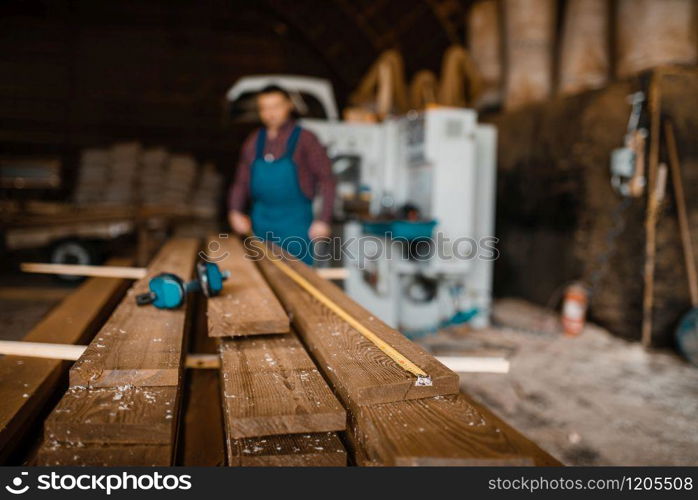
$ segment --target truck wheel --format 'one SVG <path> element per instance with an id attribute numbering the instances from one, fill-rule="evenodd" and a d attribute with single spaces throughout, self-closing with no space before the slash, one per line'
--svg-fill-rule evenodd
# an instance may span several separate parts
<path id="1" fill-rule="evenodd" d="M 87 265 L 95 265 L 97 262 L 96 254 L 90 242 L 74 239 L 58 241 L 52 246 L 49 259 L 51 263 L 60 264 Z M 60 280 L 75 282 L 83 279 L 83 276 L 65 275 L 57 275 Z"/>

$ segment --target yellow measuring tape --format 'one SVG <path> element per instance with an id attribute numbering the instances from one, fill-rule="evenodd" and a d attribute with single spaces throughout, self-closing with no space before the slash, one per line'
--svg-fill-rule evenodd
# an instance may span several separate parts
<path id="1" fill-rule="evenodd" d="M 325 306 L 349 324 L 393 360 L 402 368 L 416 376 L 417 380 L 415 385 L 420 386 L 432 386 L 432 381 L 428 374 L 416 365 L 397 350 L 387 343 L 366 327 L 355 318 L 334 302 L 302 276 L 281 260 L 269 258 L 265 245 L 255 238 L 253 242 L 263 253 L 265 258 L 271 262 L 285 274 Z"/>

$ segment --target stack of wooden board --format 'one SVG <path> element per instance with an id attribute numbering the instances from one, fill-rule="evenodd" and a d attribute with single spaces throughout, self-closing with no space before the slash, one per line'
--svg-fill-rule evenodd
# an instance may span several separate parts
<path id="1" fill-rule="evenodd" d="M 195 188 L 190 201 L 190 205 L 194 214 L 200 217 L 206 217 L 215 218 L 217 214 L 223 182 L 221 176 L 217 171 L 213 162 L 204 164 L 199 173 Z"/>
<path id="2" fill-rule="evenodd" d="M 70 387 L 45 422 L 45 438 L 33 463 L 49 465 L 227 465 L 231 466 L 456 465 L 557 465 L 557 461 L 488 411 L 459 392 L 459 378 L 429 354 L 372 315 L 302 263 L 283 257 L 281 265 L 265 257 L 253 261 L 240 240 L 219 236 L 216 260 L 223 271 L 231 271 L 220 295 L 201 302 L 188 298 L 186 308 L 171 311 L 135 306 L 134 295 L 144 290 L 153 274 L 167 271 L 187 278 L 192 272 L 198 246 L 197 240 L 175 239 L 166 243 L 148 268 L 148 276 L 136 283 L 70 371 Z M 352 326 L 353 318 L 430 375 L 432 385 L 415 385 L 416 378 Z M 194 331 L 194 353 L 217 351 L 220 362 L 213 370 L 197 370 L 183 379 L 184 339 L 188 330 Z M 285 265 L 350 316 L 343 319 L 290 278 Z M 180 408 L 184 397 L 183 430 L 179 430 Z"/>
<path id="3" fill-rule="evenodd" d="M 220 296 L 210 299 L 208 312 L 209 334 L 220 338 L 221 380 L 228 464 L 232 466 L 257 465 L 297 466 L 308 465 L 347 465 L 346 452 L 336 432 L 346 428 L 346 413 L 289 325 L 289 318 L 251 260 L 246 259 L 243 246 L 238 239 L 226 238 L 220 241 L 220 254 L 227 256 L 218 263 L 221 269 L 232 273 Z"/>
<path id="4" fill-rule="evenodd" d="M 413 375 L 402 369 L 373 344 L 301 288 L 270 259 L 262 259 L 259 264 L 269 283 L 293 318 L 293 323 L 323 373 L 347 410 L 349 424 L 345 438 L 351 445 L 356 463 L 360 465 L 425 465 L 520 464 L 552 465 L 559 464 L 555 459 L 459 392 L 458 377 L 425 351 L 391 328 L 350 299 L 335 285 L 318 277 L 309 267 L 290 259 L 283 259 L 286 265 L 394 348 L 430 375 L 432 386 L 417 386 Z"/>
<path id="5" fill-rule="evenodd" d="M 139 199 L 142 204 L 148 206 L 156 206 L 162 203 L 162 186 L 165 182 L 165 166 L 170 153 L 164 148 L 157 147 L 144 150 L 141 159 L 142 167 L 138 178 L 139 184 Z"/>
<path id="6" fill-rule="evenodd" d="M 82 151 L 76 187 L 74 193 L 74 200 L 79 205 L 97 204 L 103 201 L 103 195 L 108 185 L 109 177 L 110 161 L 109 152 L 106 150 L 93 148 Z"/>
<path id="7" fill-rule="evenodd" d="M 183 344 L 188 326 L 186 309 L 162 310 L 151 306 L 138 307 L 134 296 L 147 290 L 150 278 L 162 272 L 172 272 L 187 280 L 191 276 L 199 243 L 194 239 L 172 239 L 164 246 L 148 268 L 147 275 L 133 285 L 114 313 L 97 334 L 84 353 L 70 370 L 70 388 L 45 422 L 45 440 L 37 455 L 37 464 L 53 465 L 171 465 L 174 451 L 183 368 Z"/>
<path id="8" fill-rule="evenodd" d="M 136 201 L 135 190 L 136 174 L 141 170 L 141 156 L 142 152 L 141 145 L 137 142 L 126 142 L 124 143 L 117 143 L 112 146 L 110 150 L 110 155 L 111 163 L 110 167 L 109 188 L 102 195 L 105 201 L 110 204 L 119 205 L 128 205 Z"/>
<path id="9" fill-rule="evenodd" d="M 197 163 L 193 156 L 189 155 L 172 155 L 169 159 L 166 173 L 164 186 L 162 186 L 162 202 L 167 205 L 180 206 L 185 206 L 188 201 L 190 195 L 197 175 Z"/>

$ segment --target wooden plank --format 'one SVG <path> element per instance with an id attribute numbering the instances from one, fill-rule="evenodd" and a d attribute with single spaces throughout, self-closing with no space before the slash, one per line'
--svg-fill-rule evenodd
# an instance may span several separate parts
<path id="1" fill-rule="evenodd" d="M 355 441 L 361 448 L 360 460 L 387 466 L 432 465 L 535 465 L 544 466 L 561 465 L 555 459 L 483 407 L 463 394 L 353 408 L 351 428 Z"/>
<path id="2" fill-rule="evenodd" d="M 138 282 L 131 290 L 120 306 L 77 363 L 83 363 L 96 372 L 88 381 L 96 380 L 105 371 L 112 370 L 110 376 L 101 380 L 102 385 L 89 384 L 72 386 L 63 397 L 45 423 L 45 439 L 37 456 L 37 460 L 52 463 L 71 464 L 76 462 L 94 465 L 172 465 L 178 433 L 177 427 L 181 397 L 181 374 L 183 362 L 183 341 L 192 325 L 191 314 L 198 302 L 195 296 L 187 298 L 188 310 L 167 311 L 135 306 L 133 295 L 140 292 Z M 192 272 L 197 240 L 175 239 L 165 245 L 148 270 L 149 274 L 167 271 L 186 277 Z M 162 368 L 172 372 L 171 378 L 150 376 L 151 370 Z M 142 340 L 141 353 L 137 352 L 139 331 Z M 152 343 L 163 344 L 163 348 L 149 349 Z M 109 386 L 106 382 L 113 383 L 121 379 L 122 385 Z M 171 382 L 157 386 L 153 381 Z M 131 380 L 138 380 L 139 384 L 130 384 Z M 140 324 L 134 322 L 134 318 L 142 320 Z M 144 370 L 145 374 L 138 375 L 138 370 Z M 89 349 L 95 349 L 91 357 Z"/>
<path id="3" fill-rule="evenodd" d="M 192 370 L 187 373 L 188 383 L 188 392 L 185 404 L 181 442 L 182 451 L 181 458 L 181 466 L 218 466 L 225 465 L 225 437 L 223 425 L 220 380 L 218 370 Z"/>
<path id="4" fill-rule="evenodd" d="M 46 420 L 44 426 L 46 440 L 75 444 L 156 444 L 171 445 L 174 439 L 178 392 L 176 387 L 135 387 L 128 386 L 121 388 L 70 388 Z"/>
<path id="5" fill-rule="evenodd" d="M 65 264 L 43 263 L 21 263 L 20 267 L 23 272 L 32 273 L 62 275 L 104 277 L 108 277 L 130 279 L 141 279 L 147 275 L 147 269 L 138 267 L 116 266 L 106 265 L 102 266 L 96 265 L 79 265 Z"/>
<path id="6" fill-rule="evenodd" d="M 332 392 L 297 337 L 293 334 L 260 336 L 228 340 L 220 342 L 221 370 L 225 419 L 229 439 L 299 433 L 313 433 L 343 430 L 346 426 L 346 412 Z"/>
<path id="7" fill-rule="evenodd" d="M 360 444 L 358 443 L 350 425 L 342 435 L 344 444 L 345 443 L 349 458 L 351 458 L 350 465 L 366 467 L 372 467 L 381 466 L 381 464 L 368 458 Z"/>
<path id="8" fill-rule="evenodd" d="M 225 441 L 219 369 L 197 369 L 187 371 L 186 379 L 182 425 L 179 450 L 178 465 L 189 466 L 220 466 L 226 464 Z M 200 300 L 196 313 L 196 323 L 191 344 L 191 350 L 200 353 L 217 353 L 216 340 L 208 336 L 208 324 L 206 312 L 207 300 Z M 219 363 L 221 358 L 216 354 L 212 354 Z"/>
<path id="9" fill-rule="evenodd" d="M 298 434 L 257 438 L 250 438 L 228 441 L 229 466 L 279 466 L 290 467 L 309 466 L 314 467 L 327 466 L 347 466 L 347 455 L 343 445 L 335 432 L 330 433 Z"/>
<path id="10" fill-rule="evenodd" d="M 224 282 L 224 286 L 220 295 L 209 300 L 209 335 L 215 337 L 283 333 L 289 333 L 290 323 L 286 313 L 252 261 L 248 260 L 241 242 L 235 237 L 219 239 L 220 245 L 219 254 L 228 256 L 217 263 L 222 271 L 230 272 L 230 278 Z"/>
<path id="11" fill-rule="evenodd" d="M 655 186 L 659 169 L 660 153 L 661 98 L 661 87 L 659 82 L 661 74 L 660 70 L 652 74 L 649 87 L 650 138 L 647 183 L 648 198 L 645 220 L 645 258 L 643 272 L 644 285 L 643 290 L 643 311 L 641 329 L 641 342 L 646 349 L 652 345 L 652 326 L 654 302 L 654 281 L 656 246 L 656 229 L 658 210 L 655 194 Z"/>
<path id="12" fill-rule="evenodd" d="M 156 256 L 148 269 L 148 275 L 134 284 L 125 298 L 70 371 L 70 387 L 116 387 L 126 385 L 153 386 L 177 386 L 181 378 L 184 334 L 187 314 L 186 307 L 175 310 L 164 310 L 149 306 L 136 306 L 135 296 L 148 290 L 149 278 L 163 272 L 174 273 L 184 279 L 190 279 L 193 271 L 198 244 L 198 240 L 191 238 L 179 238 L 168 241 Z"/>
<path id="13" fill-rule="evenodd" d="M 102 467 L 169 466 L 171 463 L 172 447 L 168 445 L 99 445 L 95 444 L 81 445 L 70 445 L 54 442 L 45 442 L 39 449 L 32 465 L 45 466 L 95 466 Z"/>
<path id="14" fill-rule="evenodd" d="M 347 296 L 335 285 L 317 276 L 310 268 L 299 262 L 285 259 L 286 263 L 322 292 L 389 344 L 430 375 L 433 386 L 415 386 L 415 378 L 399 366 L 372 343 L 300 288 L 269 261 L 264 259 L 258 262 L 260 268 L 284 306 L 290 314 L 294 325 L 320 368 L 345 406 L 383 403 L 458 393 L 458 375 L 447 368 L 424 350 L 384 323 Z"/>
<path id="15" fill-rule="evenodd" d="M 219 370 L 221 365 L 219 354 L 199 353 L 191 353 L 186 355 L 185 364 L 185 368 L 202 369 L 212 369 Z"/>
<path id="16" fill-rule="evenodd" d="M 0 399 L 4 402 L 0 407 L 0 461 L 4 461 L 7 456 L 21 440 L 19 436 L 35 423 L 35 419 L 49 401 L 68 370 L 68 364 L 60 360 L 13 356 L 4 356 L 0 361 Z M 106 317 L 114 308 L 126 289 L 127 283 L 121 279 L 95 278 L 86 281 L 58 305 L 25 336 L 24 340 L 34 342 L 57 342 L 69 344 L 86 342 L 97 330 Z M 131 262 L 126 259 L 112 259 L 110 263 L 116 265 L 127 265 Z"/>
<path id="17" fill-rule="evenodd" d="M 0 287 L 0 300 L 25 301 L 47 301 L 49 302 L 62 300 L 69 295 L 73 290 L 69 288 L 59 287 L 44 287 L 22 286 L 13 287 L 13 286 Z"/>
<path id="18" fill-rule="evenodd" d="M 687 274 L 691 304 L 694 308 L 698 307 L 698 274 L 696 267 L 686 202 L 684 191 L 681 167 L 676 139 L 672 122 L 667 120 L 665 123 L 665 129 L 666 141 L 672 178 L 672 183 L 674 194 L 679 226 L 679 230 L 682 242 L 684 261 Z"/>

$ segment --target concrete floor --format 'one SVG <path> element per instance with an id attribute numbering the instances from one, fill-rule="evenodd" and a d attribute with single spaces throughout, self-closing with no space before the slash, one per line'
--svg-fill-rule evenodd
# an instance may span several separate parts
<path id="1" fill-rule="evenodd" d="M 670 352 L 646 352 L 636 343 L 630 343 L 612 336 L 606 331 L 590 324 L 579 338 L 569 339 L 560 334 L 555 315 L 520 300 L 499 300 L 492 315 L 499 326 L 479 331 L 470 331 L 465 328 L 452 328 L 420 341 L 437 355 L 464 355 L 505 356 L 511 361 L 509 374 L 462 374 L 461 379 L 462 389 L 480 400 L 512 425 L 565 463 L 572 465 L 698 465 L 698 371 Z M 19 339 L 55 304 L 55 300 L 28 301 L 0 299 L 0 339 Z M 37 276 L 34 285 L 71 288 Z M 0 286 L 17 285 L 2 279 Z"/>
<path id="2" fill-rule="evenodd" d="M 578 338 L 567 338 L 560 334 L 555 315 L 522 301 L 501 299 L 495 306 L 494 317 L 499 326 L 477 332 L 454 328 L 423 340 L 424 344 L 437 355 L 499 355 L 507 357 L 511 364 L 509 374 L 461 374 L 461 387 L 563 462 L 570 465 L 698 465 L 698 370 L 671 352 L 647 352 L 637 343 L 629 343 L 594 325 L 589 325 Z"/>

